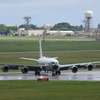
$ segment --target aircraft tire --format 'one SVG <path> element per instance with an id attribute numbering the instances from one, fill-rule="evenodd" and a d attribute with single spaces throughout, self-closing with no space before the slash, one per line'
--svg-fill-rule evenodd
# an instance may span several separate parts
<path id="1" fill-rule="evenodd" d="M 52 76 L 55 76 L 56 75 L 55 71 L 52 71 Z"/>
<path id="2" fill-rule="evenodd" d="M 56 75 L 61 75 L 60 69 L 59 71 L 56 71 Z"/>
<path id="3" fill-rule="evenodd" d="M 38 70 L 37 75 L 40 75 L 40 71 L 39 72 Z"/>
<path id="4" fill-rule="evenodd" d="M 40 75 L 40 71 L 35 71 L 35 75 Z"/>
<path id="5" fill-rule="evenodd" d="M 37 71 L 35 71 L 35 75 L 37 75 Z"/>

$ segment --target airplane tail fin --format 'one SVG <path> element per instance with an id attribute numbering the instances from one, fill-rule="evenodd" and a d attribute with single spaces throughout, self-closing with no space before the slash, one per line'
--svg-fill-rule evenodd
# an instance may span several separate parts
<path id="1" fill-rule="evenodd" d="M 42 58 L 43 57 L 42 50 L 41 40 L 39 36 L 38 40 L 39 38 L 39 44 L 40 54 L 40 58 Z"/>

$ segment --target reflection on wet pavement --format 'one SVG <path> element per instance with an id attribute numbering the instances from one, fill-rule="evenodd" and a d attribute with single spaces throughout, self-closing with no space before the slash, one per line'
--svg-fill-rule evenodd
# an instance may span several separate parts
<path id="1" fill-rule="evenodd" d="M 100 81 L 100 70 L 87 71 L 83 70 L 76 73 L 72 73 L 71 71 L 62 71 L 62 73 L 59 77 L 58 75 L 56 76 L 52 76 L 51 73 L 44 73 L 42 72 L 40 76 L 36 76 L 35 77 L 34 72 L 30 72 L 27 74 L 23 74 L 20 72 L 13 73 L 15 72 L 11 73 L 10 72 L 6 73 L 0 73 L 0 80 L 37 80 L 39 78 L 49 78 L 49 80 L 73 80 L 88 81 Z"/>

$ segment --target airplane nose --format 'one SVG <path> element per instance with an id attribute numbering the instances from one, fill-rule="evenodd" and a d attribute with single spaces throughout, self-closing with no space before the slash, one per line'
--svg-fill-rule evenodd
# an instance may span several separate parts
<path id="1" fill-rule="evenodd" d="M 58 65 L 57 64 L 53 64 L 52 66 L 54 70 L 58 69 Z"/>

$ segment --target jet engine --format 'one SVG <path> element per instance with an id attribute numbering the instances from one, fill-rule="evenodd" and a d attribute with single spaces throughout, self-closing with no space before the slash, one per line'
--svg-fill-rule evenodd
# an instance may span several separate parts
<path id="1" fill-rule="evenodd" d="M 21 70 L 23 74 L 29 73 L 27 72 L 29 71 L 28 67 L 22 67 Z"/>
<path id="2" fill-rule="evenodd" d="M 86 67 L 88 71 L 91 71 L 93 69 L 93 65 L 89 64 L 90 65 L 86 65 L 88 66 Z"/>
<path id="3" fill-rule="evenodd" d="M 73 66 L 71 69 L 73 73 L 76 73 L 78 71 L 78 67 L 77 66 Z"/>
<path id="4" fill-rule="evenodd" d="M 4 72 L 8 72 L 9 70 L 9 66 L 6 65 L 2 67 L 2 71 Z"/>

